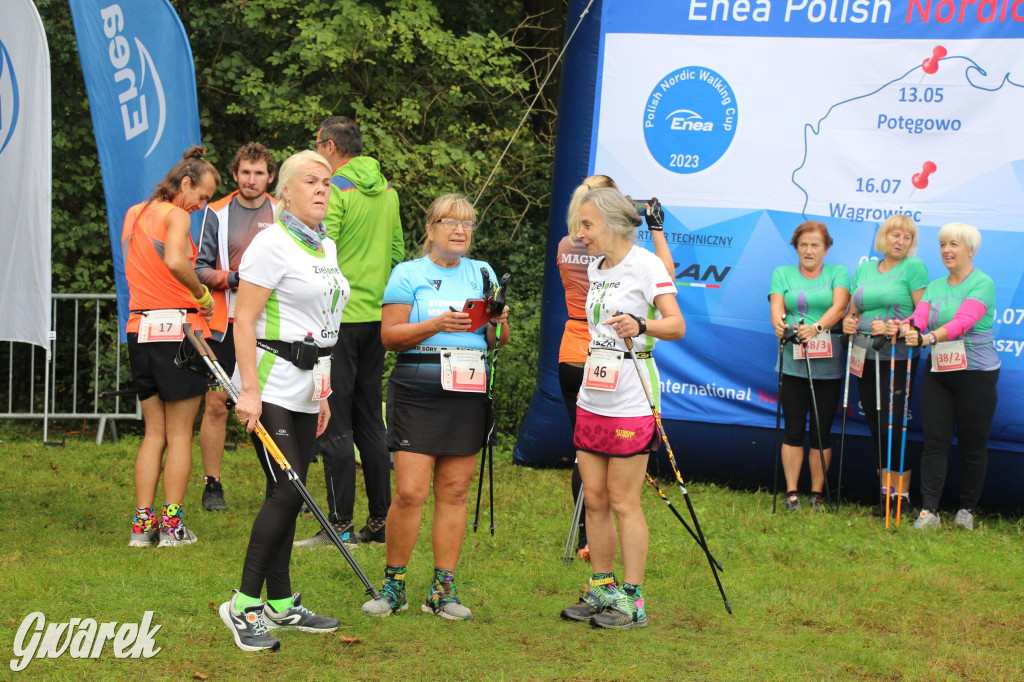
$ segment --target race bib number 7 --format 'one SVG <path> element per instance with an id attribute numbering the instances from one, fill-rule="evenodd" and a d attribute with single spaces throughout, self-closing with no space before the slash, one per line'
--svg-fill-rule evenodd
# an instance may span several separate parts
<path id="1" fill-rule="evenodd" d="M 486 371 L 484 359 L 484 353 L 478 350 L 463 350 L 452 350 L 441 353 L 441 362 L 442 368 L 441 375 L 442 387 L 448 391 L 482 393 L 486 392 Z"/>
<path id="2" fill-rule="evenodd" d="M 933 372 L 943 372 L 963 370 L 967 368 L 967 362 L 964 342 L 961 338 L 959 340 L 942 342 L 936 344 L 931 352 L 931 368 Z"/>

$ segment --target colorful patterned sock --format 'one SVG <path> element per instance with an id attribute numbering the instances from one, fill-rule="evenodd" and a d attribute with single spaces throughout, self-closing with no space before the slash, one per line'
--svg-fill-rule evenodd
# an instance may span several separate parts
<path id="1" fill-rule="evenodd" d="M 136 508 L 132 526 L 132 533 L 150 533 L 158 528 L 157 519 L 154 507 Z"/>
<path id="2" fill-rule="evenodd" d="M 385 572 L 385 578 L 393 580 L 404 581 L 406 572 L 406 566 L 400 566 L 386 565 Z"/>
<path id="3" fill-rule="evenodd" d="M 165 503 L 163 506 L 161 529 L 173 530 L 183 523 L 183 505 L 174 503 Z"/>
<path id="4" fill-rule="evenodd" d="M 642 584 L 623 583 L 622 588 L 624 594 L 628 597 L 633 600 L 637 612 L 636 617 L 636 621 L 645 618 L 644 600 L 642 596 Z"/>

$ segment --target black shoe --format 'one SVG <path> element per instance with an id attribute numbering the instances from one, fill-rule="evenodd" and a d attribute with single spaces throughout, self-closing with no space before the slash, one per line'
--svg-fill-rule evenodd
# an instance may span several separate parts
<path id="1" fill-rule="evenodd" d="M 797 511 L 801 508 L 799 496 L 796 492 L 792 492 L 787 494 L 786 501 L 786 510 L 791 512 L 793 511 Z"/>
<path id="2" fill-rule="evenodd" d="M 210 511 L 226 511 L 228 507 L 224 498 L 222 485 L 220 481 L 204 475 L 205 487 L 202 497 L 202 505 L 205 510 Z"/>
<path id="3" fill-rule="evenodd" d="M 347 549 L 355 549 L 358 545 L 358 540 L 350 522 L 343 523 L 332 523 L 335 532 L 340 538 Z M 321 529 L 317 534 L 310 538 L 294 542 L 292 547 L 303 548 L 333 545 L 334 544 L 330 537 L 325 530 Z"/>
<path id="4" fill-rule="evenodd" d="M 365 526 L 355 535 L 359 543 L 370 543 L 385 544 L 386 540 L 386 519 L 379 517 L 369 517 Z"/>
<path id="5" fill-rule="evenodd" d="M 809 505 L 812 510 L 816 512 L 823 512 L 823 496 L 819 493 L 812 493 L 808 498 Z"/>

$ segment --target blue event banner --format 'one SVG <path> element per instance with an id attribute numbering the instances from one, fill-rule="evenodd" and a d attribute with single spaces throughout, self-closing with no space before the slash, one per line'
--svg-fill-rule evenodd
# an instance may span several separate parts
<path id="1" fill-rule="evenodd" d="M 148 199 L 157 183 L 191 145 L 201 143 L 193 57 L 181 21 L 168 0 L 132 0 L 118 4 L 105 0 L 69 0 L 89 102 L 101 166 L 106 203 L 122 342 L 128 314 L 128 293 L 121 247 L 121 235 L 125 213 L 132 205 Z"/>

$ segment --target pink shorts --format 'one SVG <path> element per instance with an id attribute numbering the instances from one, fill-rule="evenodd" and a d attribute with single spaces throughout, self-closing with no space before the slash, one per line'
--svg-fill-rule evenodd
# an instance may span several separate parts
<path id="1" fill-rule="evenodd" d="M 612 417 L 597 415 L 577 406 L 576 426 L 574 433 L 574 443 L 577 449 L 601 455 L 614 456 L 631 456 L 655 452 L 660 448 L 661 438 L 653 415 L 637 417 Z"/>

